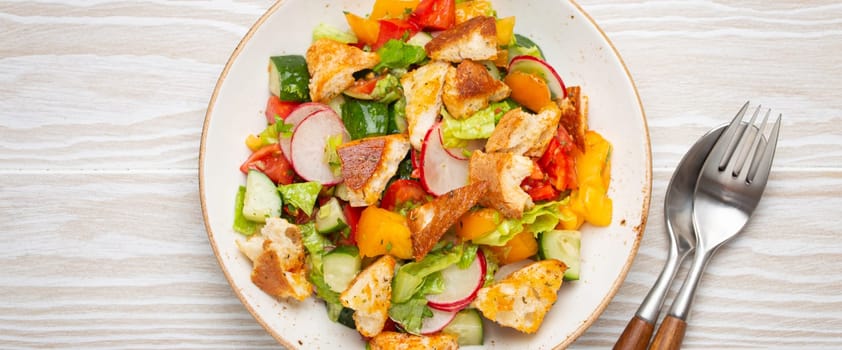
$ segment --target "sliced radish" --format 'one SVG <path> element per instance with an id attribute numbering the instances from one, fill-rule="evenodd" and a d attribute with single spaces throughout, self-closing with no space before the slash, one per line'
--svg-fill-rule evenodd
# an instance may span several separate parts
<path id="1" fill-rule="evenodd" d="M 426 335 L 438 332 L 447 326 L 455 317 L 457 313 L 456 311 L 444 311 L 433 309 L 431 309 L 433 316 L 429 318 L 423 318 L 420 333 Z"/>
<path id="2" fill-rule="evenodd" d="M 495 274 L 494 276 L 495 282 L 505 278 L 510 274 L 536 261 L 529 259 L 525 259 L 519 261 L 501 266 Z"/>
<path id="3" fill-rule="evenodd" d="M 413 167 L 413 169 L 418 169 L 421 167 L 420 162 L 420 152 L 416 151 L 415 149 L 411 149 L 410 151 L 411 155 L 411 163 Z"/>
<path id="4" fill-rule="evenodd" d="M 342 135 L 343 143 L 349 141 L 350 137 L 338 115 L 330 108 L 313 113 L 307 117 L 294 129 L 290 146 L 291 162 L 298 175 L 308 181 L 315 181 L 325 185 L 332 185 L 341 182 L 342 178 L 334 175 L 330 167 L 325 160 L 325 150 L 329 137 L 336 135 Z"/>
<path id="5" fill-rule="evenodd" d="M 471 154 L 476 150 L 480 150 L 484 149 L 487 139 L 475 139 L 473 140 L 466 140 L 466 144 L 464 147 L 446 148 L 445 147 L 445 151 L 452 157 L 456 159 L 463 160 L 468 160 Z M 439 132 L 441 133 L 441 128 L 439 128 Z M 439 135 L 443 139 L 443 135 Z"/>
<path id="6" fill-rule="evenodd" d="M 455 264 L 441 271 L 444 287 L 444 291 L 439 294 L 433 294 L 427 295 L 428 305 L 430 308 L 444 311 L 458 311 L 469 305 L 476 297 L 477 293 L 481 288 L 484 283 L 487 265 L 484 255 L 479 249 L 475 259 L 467 269 L 462 269 Z"/>
<path id="7" fill-rule="evenodd" d="M 521 55 L 513 58 L 510 62 L 508 68 L 509 72 L 519 71 L 524 73 L 528 73 L 536 75 L 544 79 L 547 83 L 553 98 L 562 98 L 566 97 L 566 89 L 562 79 L 552 67 L 546 62 L 536 57 L 527 55 Z"/>
<path id="8" fill-rule="evenodd" d="M 425 190 L 437 196 L 442 195 L 450 191 L 468 185 L 468 179 L 469 161 L 457 159 L 449 155 L 443 146 L 441 136 L 439 131 L 440 127 L 440 123 L 436 123 L 427 133 L 422 146 L 420 165 L 421 172 L 420 176 L 422 184 Z"/>
<path id="9" fill-rule="evenodd" d="M 291 124 L 294 130 L 298 124 L 309 116 L 315 113 L 327 109 L 331 109 L 328 105 L 320 103 L 311 102 L 307 103 L 304 103 L 295 108 L 284 120 L 284 124 Z M 292 162 L 290 155 L 290 148 L 291 138 L 279 136 L 278 141 L 280 147 L 288 161 Z"/>

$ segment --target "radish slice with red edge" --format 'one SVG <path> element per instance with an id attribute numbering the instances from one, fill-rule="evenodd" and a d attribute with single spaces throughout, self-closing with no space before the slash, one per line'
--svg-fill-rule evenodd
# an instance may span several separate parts
<path id="1" fill-rule="evenodd" d="M 456 263 L 441 271 L 444 287 L 444 291 L 439 294 L 430 294 L 426 296 L 429 308 L 445 311 L 458 311 L 468 306 L 476 297 L 478 292 L 484 284 L 487 266 L 483 252 L 478 250 L 475 259 L 466 269 L 461 269 Z"/>
<path id="2" fill-rule="evenodd" d="M 341 176 L 335 176 L 325 159 L 325 151 L 329 138 L 335 135 L 342 135 L 343 143 L 349 141 L 350 137 L 338 115 L 331 108 L 313 113 L 300 122 L 293 132 L 290 148 L 292 165 L 298 175 L 308 181 L 315 181 L 325 185 L 333 185 L 342 181 Z"/>
<path id="3" fill-rule="evenodd" d="M 529 259 L 526 259 L 504 265 L 500 267 L 494 276 L 494 280 L 497 281 L 501 280 L 505 278 L 512 273 L 536 261 Z"/>
<path id="4" fill-rule="evenodd" d="M 284 124 L 291 124 L 294 131 L 298 124 L 309 116 L 317 112 L 330 108 L 329 106 L 321 103 L 307 102 L 309 103 L 304 103 L 295 108 L 284 120 Z M 291 137 L 284 137 L 279 135 L 278 140 L 279 145 L 285 157 L 291 162 L 290 149 Z"/>
<path id="5" fill-rule="evenodd" d="M 476 150 L 483 150 L 487 141 L 486 139 L 475 139 L 473 140 L 465 140 L 466 144 L 464 147 L 446 148 L 445 147 L 445 151 L 452 157 L 456 159 L 463 160 L 468 160 L 471 154 Z M 439 132 L 441 133 L 441 128 L 439 128 Z M 443 135 L 439 135 L 443 139 Z"/>
<path id="6" fill-rule="evenodd" d="M 447 151 L 443 148 L 440 132 L 440 123 L 436 123 L 427 133 L 422 146 L 420 174 L 422 185 L 426 191 L 434 195 L 439 196 L 444 194 L 450 191 L 467 185 L 468 181 L 469 161 L 457 159 L 449 155 Z"/>
<path id="7" fill-rule="evenodd" d="M 441 331 L 444 328 L 454 319 L 457 313 L 456 311 L 444 311 L 433 309 L 431 309 L 433 316 L 428 318 L 423 318 L 420 330 L 420 334 L 427 335 Z"/>
<path id="8" fill-rule="evenodd" d="M 521 55 L 513 58 L 510 62 L 508 67 L 508 71 L 511 72 L 519 71 L 525 73 L 537 75 L 546 81 L 552 95 L 553 99 L 562 98 L 566 98 L 566 89 L 562 79 L 552 67 L 546 62 L 536 57 L 527 55 Z"/>

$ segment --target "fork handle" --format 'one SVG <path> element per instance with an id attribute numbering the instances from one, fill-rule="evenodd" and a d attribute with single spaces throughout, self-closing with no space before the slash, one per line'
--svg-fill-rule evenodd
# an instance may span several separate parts
<path id="1" fill-rule="evenodd" d="M 621 335 L 613 347 L 614 350 L 646 350 L 654 330 L 654 323 L 645 320 L 638 316 L 634 316 L 629 322 Z"/>
<path id="2" fill-rule="evenodd" d="M 680 349 L 685 333 L 687 325 L 685 321 L 673 316 L 668 315 L 663 320 L 654 339 L 650 348 L 652 350 L 676 350 Z"/>

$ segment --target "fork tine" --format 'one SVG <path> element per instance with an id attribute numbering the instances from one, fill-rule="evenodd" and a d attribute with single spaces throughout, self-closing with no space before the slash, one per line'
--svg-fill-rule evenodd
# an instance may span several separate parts
<path id="1" fill-rule="evenodd" d="M 780 129 L 782 117 L 780 113 L 771 131 L 761 157 L 755 157 L 749 170 L 746 181 L 750 183 L 757 182 L 763 184 L 768 180 L 769 173 L 770 173 Z"/>
<path id="2" fill-rule="evenodd" d="M 717 142 L 717 146 L 722 145 L 727 140 L 727 146 L 723 151 L 719 164 L 719 171 L 724 171 L 740 138 L 745 129 L 741 127 L 742 123 L 742 119 L 746 111 L 750 101 L 747 101 L 736 115 L 729 125 L 722 134 Z"/>
<path id="3" fill-rule="evenodd" d="M 751 163 L 751 160 L 759 154 L 758 149 L 759 142 L 763 137 L 763 133 L 765 129 L 771 109 L 768 109 L 759 127 L 755 130 L 753 126 L 756 118 L 760 109 L 759 107 L 755 112 L 747 127 L 746 133 L 751 132 L 749 136 L 743 138 L 741 142 L 738 155 L 732 174 L 734 176 L 739 176 L 746 163 Z M 743 180 L 747 177 L 743 176 Z"/>

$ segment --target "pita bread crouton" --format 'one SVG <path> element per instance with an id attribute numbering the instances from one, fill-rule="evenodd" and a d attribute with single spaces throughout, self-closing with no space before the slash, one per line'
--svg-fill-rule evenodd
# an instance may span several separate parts
<path id="1" fill-rule="evenodd" d="M 483 206 L 499 210 L 506 218 L 518 218 L 522 217 L 524 210 L 531 208 L 534 204 L 529 196 L 520 186 L 521 182 L 532 173 L 533 162 L 529 158 L 509 152 L 491 153 L 485 153 L 478 150 L 473 153 L 470 159 L 469 170 L 469 178 L 471 183 L 481 181 L 488 182 L 488 191 L 478 202 Z"/>
<path id="2" fill-rule="evenodd" d="M 425 45 L 426 54 L 432 59 L 453 62 L 460 62 L 464 60 L 472 60 L 476 61 L 487 60 L 494 60 L 497 55 L 497 31 L 495 18 L 486 16 L 479 16 L 471 19 L 442 32 Z"/>
<path id="3" fill-rule="evenodd" d="M 407 104 L 405 109 L 410 143 L 415 150 L 421 151 L 424 138 L 439 116 L 442 104 L 442 92 L 449 64 L 441 61 L 434 61 L 409 72 L 401 78 L 401 84 L 403 88 Z"/>
<path id="4" fill-rule="evenodd" d="M 405 333 L 391 332 L 382 332 L 369 341 L 370 350 L 454 350 L 458 349 L 457 337 L 444 333 L 422 336 Z"/>
<path id="5" fill-rule="evenodd" d="M 581 93 L 581 88 L 578 86 L 567 87 L 567 97 L 558 102 L 561 112 L 560 125 L 564 127 L 567 132 L 571 137 L 574 143 L 581 151 L 585 151 L 585 134 L 588 129 L 587 117 L 588 111 L 588 97 Z"/>
<path id="6" fill-rule="evenodd" d="M 267 218 L 266 223 L 259 235 L 255 235 L 245 240 L 240 240 L 236 242 L 240 251 L 252 260 L 254 267 L 251 275 L 251 279 L 255 285 L 268 294 L 280 298 L 293 298 L 299 300 L 304 300 L 312 294 L 312 286 L 306 278 L 305 257 L 305 251 L 300 230 L 297 225 L 292 224 L 281 218 Z"/>
<path id="7" fill-rule="evenodd" d="M 509 152 L 530 157 L 539 157 L 543 154 L 551 139 L 556 133 L 561 115 L 559 108 L 553 102 L 536 114 L 532 114 L 519 108 L 506 113 L 495 128 L 486 145 L 486 152 Z"/>
<path id="8" fill-rule="evenodd" d="M 373 337 L 379 334 L 382 330 L 388 317 L 388 310 L 391 305 L 391 283 L 394 275 L 396 261 L 391 255 L 384 255 L 359 273 L 352 281 L 346 290 L 340 294 L 340 301 L 342 305 L 355 311 L 353 317 L 356 327 L 360 334 L 366 337 Z"/>
<path id="9" fill-rule="evenodd" d="M 326 102 L 335 97 L 354 84 L 353 74 L 358 71 L 374 67 L 380 61 L 379 54 L 366 52 L 356 47 L 328 39 L 318 39 L 311 44 L 306 53 L 306 60 L 311 79 L 309 85 L 310 97 L 313 102 Z"/>
<path id="10" fill-rule="evenodd" d="M 410 146 L 408 137 L 404 134 L 393 134 L 384 136 L 363 138 L 346 143 L 337 147 L 337 153 L 340 159 L 343 176 L 348 189 L 349 203 L 354 207 L 372 205 L 376 203 L 391 177 L 395 175 L 399 165 L 409 150 Z"/>
<path id="11" fill-rule="evenodd" d="M 488 106 L 490 102 L 496 102 L 506 98 L 510 95 L 511 89 L 501 81 L 492 77 L 484 65 L 468 60 L 464 60 L 456 68 L 450 67 L 445 79 L 443 101 L 449 113 L 456 119 L 463 119 Z"/>
<path id="12" fill-rule="evenodd" d="M 460 217 L 478 202 L 481 197 L 485 195 L 488 187 L 485 181 L 477 181 L 463 187 L 455 189 L 423 205 L 410 210 L 407 216 L 409 228 L 410 227 L 413 252 L 416 261 L 421 261 L 450 227 L 457 222 Z"/>
<path id="13" fill-rule="evenodd" d="M 542 323 L 545 316 L 557 299 L 557 293 L 562 283 L 564 273 L 567 268 L 561 261 L 554 259 L 548 259 L 532 263 L 512 273 L 505 278 L 489 286 L 481 288 L 478 293 L 473 305 L 482 312 L 485 317 L 503 326 L 513 328 L 525 333 L 533 333 L 537 331 Z"/>

